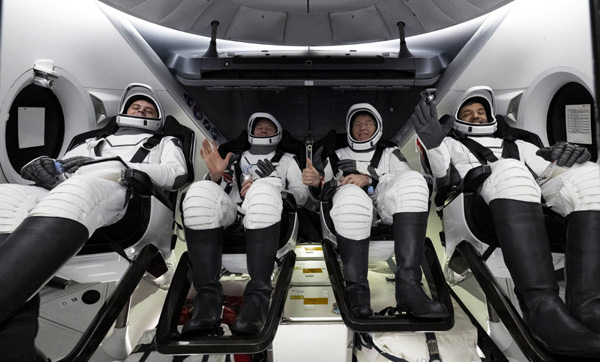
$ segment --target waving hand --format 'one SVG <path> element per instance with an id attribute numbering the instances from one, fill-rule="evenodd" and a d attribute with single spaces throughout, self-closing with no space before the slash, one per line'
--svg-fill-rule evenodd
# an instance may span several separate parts
<path id="1" fill-rule="evenodd" d="M 209 171 L 211 180 L 216 182 L 220 179 L 227 166 L 232 155 L 230 151 L 226 156 L 224 160 L 219 153 L 217 144 L 214 140 L 211 142 L 206 139 L 204 139 L 202 143 L 202 149 L 200 150 L 200 154 L 202 158 L 205 162 Z"/>

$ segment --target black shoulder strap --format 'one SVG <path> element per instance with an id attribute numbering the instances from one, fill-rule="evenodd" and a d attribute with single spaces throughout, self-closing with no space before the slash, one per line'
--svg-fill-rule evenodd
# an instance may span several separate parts
<path id="1" fill-rule="evenodd" d="M 270 161 L 273 163 L 279 162 L 284 154 L 284 152 L 280 150 L 277 150 L 276 149 L 275 154 L 271 159 Z"/>
<path id="2" fill-rule="evenodd" d="M 338 172 L 339 171 L 338 166 L 339 158 L 336 153 L 335 151 L 330 152 L 330 153 L 328 157 L 331 164 L 332 170 L 334 175 L 336 175 Z"/>
<path id="3" fill-rule="evenodd" d="M 147 139 L 134 155 L 130 161 L 130 162 L 135 163 L 139 163 L 143 161 L 146 157 L 152 148 L 159 144 L 164 135 L 157 133 Z"/>
<path id="4" fill-rule="evenodd" d="M 468 148 L 471 153 L 475 156 L 482 165 L 487 165 L 488 162 L 494 162 L 498 160 L 498 159 L 489 148 L 486 147 L 458 132 L 452 130 L 449 135 L 451 136 Z"/>
<path id="5" fill-rule="evenodd" d="M 518 160 L 520 160 L 519 150 L 518 147 L 515 142 L 515 138 L 511 136 L 505 136 L 503 144 L 502 157 L 506 159 L 506 158 L 510 158 Z"/>
<path id="6" fill-rule="evenodd" d="M 238 152 L 234 152 L 225 171 L 230 177 L 235 177 L 237 185 L 241 185 L 241 168 L 239 164 L 239 161 L 241 157 L 241 153 Z M 224 190 L 227 195 L 230 192 L 233 184 L 229 181 Z M 237 187 L 240 188 L 240 186 Z"/>
<path id="7" fill-rule="evenodd" d="M 374 168 L 377 168 L 381 159 L 383 152 L 387 147 L 383 146 L 384 145 L 377 144 L 376 146 L 375 153 L 374 153 L 370 163 L 370 166 Z"/>

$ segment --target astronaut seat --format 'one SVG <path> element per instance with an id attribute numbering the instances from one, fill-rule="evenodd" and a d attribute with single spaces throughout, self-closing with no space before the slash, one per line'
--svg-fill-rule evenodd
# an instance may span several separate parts
<path id="1" fill-rule="evenodd" d="M 523 321 L 518 295 L 514 287 L 511 275 L 504 261 L 489 207 L 477 192 L 479 187 L 491 173 L 490 167 L 486 165 L 471 169 L 460 183 L 438 190 L 434 198 L 438 214 L 442 221 L 442 230 L 440 236 L 446 252 L 446 257 L 443 268 L 449 285 L 456 285 L 473 275 L 484 292 L 489 312 L 488 333 L 500 350 L 515 358 L 520 358 L 524 355 L 528 360 L 577 360 L 572 357 L 565 358 L 551 353 L 542 346 L 533 336 Z M 559 280 L 563 275 L 567 219 L 547 209 L 543 211 L 552 253 L 552 262 Z M 544 147 L 539 137 L 534 133 L 511 127 L 502 116 L 496 115 L 499 130 L 504 134 L 532 143 L 539 147 Z M 427 154 L 422 150 L 422 165 L 425 173 L 431 175 Z M 512 346 L 513 340 L 520 352 L 515 352 Z"/>
<path id="2" fill-rule="evenodd" d="M 156 335 L 156 344 L 158 352 L 166 354 L 227 353 L 256 353 L 264 351 L 273 340 L 282 314 L 285 301 L 291 280 L 295 258 L 294 250 L 296 246 L 299 226 L 296 201 L 291 193 L 282 191 L 283 207 L 280 225 L 279 241 L 272 281 L 274 285 L 266 321 L 263 329 L 255 335 L 196 336 L 190 337 L 182 336 L 177 326 L 184 302 L 192 285 L 188 277 L 190 272 L 188 252 L 184 253 L 179 263 L 161 315 Z M 247 273 L 246 252 L 246 232 L 240 217 L 236 222 L 225 229 L 223 233 L 223 244 L 221 277 L 222 283 Z M 305 161 L 305 145 L 291 136 L 287 131 L 283 130 L 282 139 L 277 146 L 277 152 L 287 152 L 295 155 L 301 165 Z M 247 131 L 243 130 L 237 138 L 219 146 L 218 150 L 223 159 L 230 152 L 239 153 L 250 148 Z M 238 169 L 234 176 L 238 183 L 241 176 Z M 232 293 L 242 293 L 238 286 Z M 224 294 L 228 292 L 224 284 Z"/>
<path id="3" fill-rule="evenodd" d="M 129 189 L 132 194 L 123 218 L 113 224 L 97 229 L 77 254 L 64 264 L 47 286 L 41 291 L 42 299 L 40 329 L 37 342 L 46 354 L 53 357 L 64 356 L 63 361 L 84 361 L 89 359 L 101 343 L 104 352 L 125 358 L 130 351 L 127 316 L 131 297 L 145 274 L 154 280 L 162 276 L 168 270 L 166 261 L 175 245 L 176 237 L 173 232 L 178 191 L 167 192 L 157 188 L 144 172 L 127 168 L 121 177 L 129 184 Z M 195 151 L 195 135 L 192 130 L 182 125 L 173 116 L 167 116 L 163 125 L 148 142 L 160 141 L 163 136 L 172 136 L 180 141 L 188 172 L 184 185 L 194 180 L 193 162 Z M 71 141 L 68 150 L 90 139 L 101 139 L 112 134 L 118 129 L 117 118 L 113 116 L 103 128 L 80 134 Z M 90 162 L 101 169 L 108 163 L 96 160 Z M 61 300 L 72 300 L 73 302 L 60 305 L 55 302 L 57 298 Z M 145 144 L 141 149 L 149 149 L 157 144 Z M 62 339 L 62 344 L 52 343 L 58 337 Z M 122 162 L 119 158 L 107 162 Z M 114 332 L 106 337 L 112 327 Z"/>
<path id="4" fill-rule="evenodd" d="M 422 331 L 427 330 L 432 331 L 449 330 L 454 324 L 454 313 L 448 290 L 434 249 L 430 239 L 425 239 L 425 253 L 421 263 L 421 267 L 427 281 L 427 285 L 433 299 L 441 302 L 448 309 L 448 315 L 441 318 L 427 318 L 415 317 L 404 311 L 396 311 L 394 306 L 387 304 L 381 311 L 375 310 L 375 315 L 368 317 L 361 317 L 352 311 L 344 286 L 344 274 L 333 221 L 331 217 L 332 201 L 337 185 L 332 181 L 323 186 L 320 207 L 320 216 L 323 239 L 323 250 L 328 271 L 333 290 L 344 322 L 348 328 L 356 332 L 383 332 Z M 385 279 L 389 282 L 394 280 L 395 259 L 392 258 L 394 254 L 394 241 L 393 226 L 384 224 L 379 218 L 374 217 L 370 235 L 368 250 L 369 256 L 369 263 L 376 263 L 387 262 L 391 276 Z M 346 134 L 337 133 L 333 129 L 322 139 L 316 142 L 313 146 L 316 154 L 325 159 L 330 152 L 348 145 Z M 383 139 L 378 142 L 385 146 L 397 146 L 391 142 Z M 371 296 L 375 297 L 381 295 L 379 291 L 371 289 Z"/>
<path id="5" fill-rule="evenodd" d="M 89 239 L 80 252 L 61 268 L 56 276 L 63 279 L 84 283 L 115 281 L 120 279 L 138 253 L 147 245 L 152 244 L 158 249 L 163 260 L 169 258 L 176 241 L 176 236 L 173 232 L 175 211 L 178 193 L 162 191 L 153 185 L 151 180 L 142 172 L 130 170 L 124 174 L 134 191 L 126 212 L 123 218 L 114 224 L 99 228 Z M 193 164 L 195 149 L 195 135 L 193 131 L 182 125 L 172 116 L 167 116 L 159 136 L 174 136 L 181 141 L 188 169 L 187 184 L 194 180 Z M 113 133 L 118 127 L 115 116 L 102 129 L 94 130 L 75 136 L 69 146 L 69 150 L 88 139 L 104 137 Z M 163 267 L 157 266 L 156 272 L 159 277 Z M 144 145 L 144 147 L 150 148 L 154 145 Z"/>

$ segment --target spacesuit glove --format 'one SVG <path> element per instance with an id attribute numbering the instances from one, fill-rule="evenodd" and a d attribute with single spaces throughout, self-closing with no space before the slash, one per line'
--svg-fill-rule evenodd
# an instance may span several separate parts
<path id="1" fill-rule="evenodd" d="M 455 121 L 454 117 L 447 115 L 444 116 L 438 121 L 436 105 L 434 101 L 428 103 L 423 100 L 415 107 L 414 113 L 409 118 L 409 122 L 412 123 L 419 138 L 423 144 L 428 149 L 432 149 L 438 147 L 451 129 Z"/>
<path id="2" fill-rule="evenodd" d="M 62 165 L 54 159 L 47 156 L 41 156 L 31 161 L 22 167 L 20 173 L 24 179 L 32 181 L 37 185 L 50 190 L 52 189 L 67 178 L 62 174 Z"/>
<path id="3" fill-rule="evenodd" d="M 369 176 L 374 180 L 379 180 L 380 174 L 379 170 L 363 162 L 358 162 L 354 160 L 350 159 L 346 159 L 338 161 L 338 169 L 342 171 L 344 175 L 355 174 L 363 174 Z"/>
<path id="4" fill-rule="evenodd" d="M 266 159 L 262 160 L 258 160 L 257 165 L 258 169 L 256 173 L 260 178 L 277 176 L 275 167 L 270 160 Z"/>
<path id="5" fill-rule="evenodd" d="M 79 156 L 74 156 L 76 157 L 72 157 L 65 159 L 61 160 L 63 172 L 68 173 L 75 173 L 79 168 L 81 166 L 90 161 L 94 160 L 95 159 L 91 157 Z"/>
<path id="6" fill-rule="evenodd" d="M 549 161 L 556 161 L 556 166 L 567 167 L 571 167 L 576 163 L 580 164 L 586 162 L 591 158 L 591 154 L 585 147 L 574 144 L 570 144 L 564 141 L 559 141 L 552 146 L 539 149 L 536 153 L 539 156 Z"/>

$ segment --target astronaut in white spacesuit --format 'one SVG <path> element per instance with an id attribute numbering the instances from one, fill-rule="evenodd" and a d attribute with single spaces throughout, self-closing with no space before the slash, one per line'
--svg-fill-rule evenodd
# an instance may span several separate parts
<path id="1" fill-rule="evenodd" d="M 35 361 L 43 359 L 35 350 L 34 341 L 37 331 L 37 316 L 39 312 L 39 300 L 38 291 L 66 261 L 78 252 L 96 229 L 117 222 L 125 213 L 127 204 L 131 194 L 126 186 L 118 181 L 121 173 L 126 167 L 145 172 L 157 186 L 165 190 L 176 190 L 184 184 L 187 174 L 186 162 L 178 138 L 155 136 L 156 144 L 152 147 L 146 143 L 162 128 L 164 115 L 155 95 L 149 86 L 133 83 L 124 91 L 117 118 L 118 128 L 114 134 L 98 139 L 92 138 L 68 151 L 60 161 L 43 156 L 32 161 L 23 167 L 21 173 L 24 178 L 34 181 L 36 185 L 0 184 L 0 271 L 4 277 L 0 281 L 0 347 L 2 358 L 18 361 Z M 86 162 L 119 156 L 123 162 Z M 16 353 L 8 358 L 7 353 Z"/>
<path id="2" fill-rule="evenodd" d="M 491 167 L 491 175 L 480 185 L 479 192 L 489 206 L 505 262 L 522 297 L 524 320 L 536 337 L 551 351 L 562 354 L 599 356 L 600 347 L 600 238 L 600 166 L 589 161 L 590 153 L 583 147 L 562 142 L 542 149 L 530 143 L 505 137 L 497 132 L 494 95 L 490 87 L 480 86 L 466 90 L 453 116 L 446 115 L 438 121 L 435 105 L 422 101 L 411 118 L 421 142 L 426 147 L 431 169 L 439 190 L 447 185 L 459 182 L 470 169 L 487 164 Z M 566 307 L 559 296 L 559 288 L 555 277 L 541 203 L 542 197 L 546 205 L 559 214 L 569 218 L 566 254 Z"/>
<path id="3" fill-rule="evenodd" d="M 314 164 L 308 160 L 308 166 L 303 172 L 303 182 L 311 187 L 312 194 L 318 194 L 324 183 L 336 178 L 338 186 L 332 200 L 331 217 L 335 227 L 337 243 L 343 266 L 346 290 L 351 308 L 357 316 L 365 317 L 373 314 L 370 304 L 370 291 L 367 278 L 369 241 L 373 218 L 373 201 L 366 192 L 372 185 L 377 213 L 385 224 L 393 224 L 395 244 L 394 248 L 397 265 L 395 272 L 395 295 L 398 308 L 420 317 L 437 318 L 447 316 L 448 312 L 445 306 L 439 302 L 431 299 L 425 294 L 421 286 L 422 273 L 420 267 L 423 258 L 428 216 L 429 193 L 427 184 L 419 172 L 412 170 L 396 146 L 382 145 L 383 123 L 379 113 L 371 104 L 361 103 L 353 105 L 348 111 L 346 121 L 348 146 L 313 159 Z"/>
<path id="4" fill-rule="evenodd" d="M 204 139 L 200 153 L 209 171 L 204 180 L 192 183 L 182 204 L 186 239 L 192 270 L 194 286 L 197 292 L 195 299 L 193 317 L 184 325 L 182 333 L 189 335 L 202 335 L 213 334 L 220 324 L 223 301 L 222 287 L 219 281 L 224 229 L 231 225 L 242 215 L 246 236 L 247 267 L 251 279 L 246 286 L 241 310 L 230 327 L 235 335 L 251 335 L 261 331 L 266 320 L 272 288 L 271 279 L 279 241 L 281 213 L 283 209 L 282 190 L 290 191 L 298 205 L 303 205 L 309 196 L 308 188 L 302 183 L 300 167 L 295 156 L 275 149 L 282 138 L 282 129 L 275 117 L 267 113 L 255 113 L 250 116 L 247 127 L 250 148 L 240 153 L 229 153 L 223 158 L 218 152 L 216 143 Z"/>

